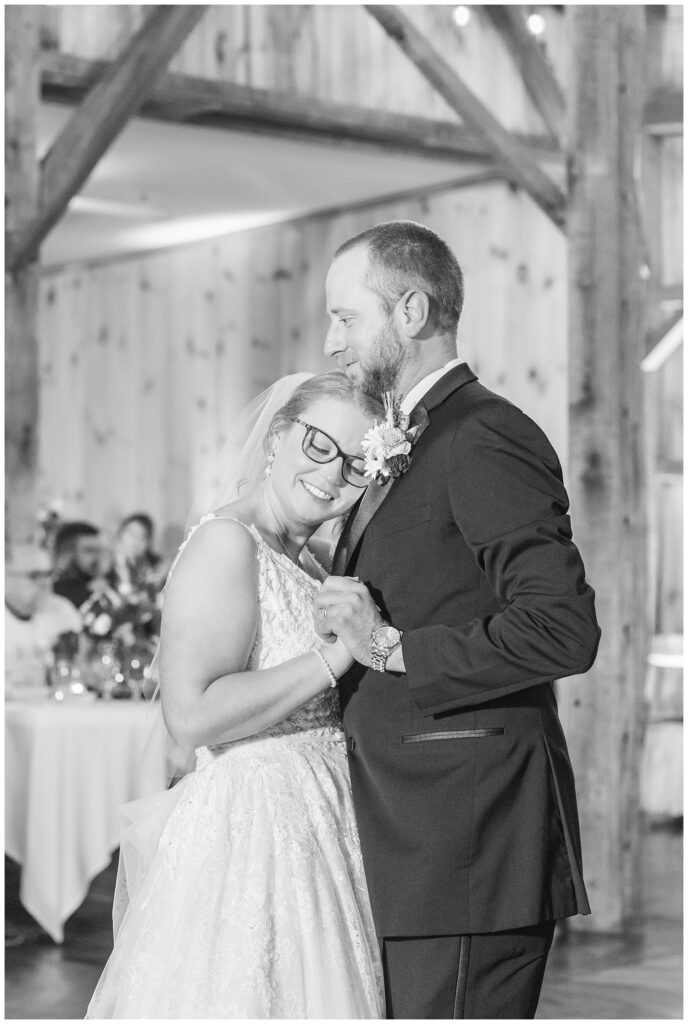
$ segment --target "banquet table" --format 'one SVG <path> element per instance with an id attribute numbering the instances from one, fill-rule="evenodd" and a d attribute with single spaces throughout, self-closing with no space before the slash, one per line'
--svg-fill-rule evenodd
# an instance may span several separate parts
<path id="1" fill-rule="evenodd" d="M 64 924 L 85 898 L 91 880 L 106 867 L 119 843 L 120 805 L 165 787 L 164 749 L 156 738 L 155 709 L 142 701 L 90 701 L 87 697 L 60 703 L 47 697 L 29 703 L 5 701 L 5 851 L 21 865 L 20 901 L 57 944 L 64 940 Z"/>

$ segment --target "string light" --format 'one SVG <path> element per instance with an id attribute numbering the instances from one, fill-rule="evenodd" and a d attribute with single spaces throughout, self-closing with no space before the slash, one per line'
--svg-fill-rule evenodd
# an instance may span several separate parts
<path id="1" fill-rule="evenodd" d="M 464 5 L 455 6 L 453 13 L 453 18 L 458 27 L 463 28 L 467 25 L 470 19 L 471 15 L 470 9 Z"/>
<path id="2" fill-rule="evenodd" d="M 545 32 L 546 25 L 544 17 L 538 13 L 531 13 L 527 20 L 527 25 L 530 32 L 536 37 L 541 35 Z"/>

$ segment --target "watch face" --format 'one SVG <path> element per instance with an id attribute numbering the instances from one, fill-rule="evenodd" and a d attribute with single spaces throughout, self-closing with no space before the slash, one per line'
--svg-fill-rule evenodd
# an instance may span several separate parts
<path id="1" fill-rule="evenodd" d="M 384 625 L 375 630 L 374 635 L 374 640 L 377 645 L 387 648 L 394 647 L 399 643 L 401 635 L 398 629 L 390 625 Z"/>

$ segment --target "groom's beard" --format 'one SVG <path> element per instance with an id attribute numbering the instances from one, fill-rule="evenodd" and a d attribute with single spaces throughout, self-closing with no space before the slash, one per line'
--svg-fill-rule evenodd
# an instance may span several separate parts
<path id="1" fill-rule="evenodd" d="M 374 339 L 366 362 L 360 361 L 361 378 L 358 388 L 381 402 L 386 392 L 394 392 L 399 375 L 408 360 L 407 350 L 398 337 L 392 322 L 388 321 Z"/>

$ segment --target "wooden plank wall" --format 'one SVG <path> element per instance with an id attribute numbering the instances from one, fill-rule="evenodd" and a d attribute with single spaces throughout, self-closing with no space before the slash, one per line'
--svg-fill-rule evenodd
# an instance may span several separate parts
<path id="1" fill-rule="evenodd" d="M 260 87 L 298 92 L 330 100 L 441 119 L 457 120 L 451 109 L 399 51 L 376 22 L 358 5 L 254 5 L 213 5 L 172 62 L 169 70 Z M 462 75 L 507 127 L 542 134 L 543 124 L 532 105 L 511 60 L 489 20 L 475 7 L 469 25 L 461 31 L 452 20 L 452 5 L 405 5 L 405 12 L 423 29 L 449 61 L 460 61 Z M 146 5 L 58 5 L 44 8 L 44 40 L 46 44 L 77 56 L 113 58 L 142 20 Z M 567 72 L 565 27 L 561 13 L 551 9 L 547 14 L 547 50 L 563 81 Z"/>
<path id="2" fill-rule="evenodd" d="M 467 276 L 467 299 L 460 329 L 460 353 L 488 385 L 512 398 L 546 429 L 564 460 L 566 449 L 566 372 L 565 243 L 563 237 L 527 198 L 499 184 L 437 194 L 409 202 L 384 205 L 335 217 L 318 217 L 243 233 L 151 255 L 45 273 L 42 285 L 40 311 L 42 420 L 40 442 L 40 498 L 63 498 L 68 515 L 84 515 L 113 529 L 119 517 L 139 507 L 151 512 L 162 529 L 177 529 L 185 520 L 193 491 L 209 472 L 230 423 L 244 404 L 282 373 L 329 366 L 321 351 L 326 328 L 324 277 L 333 252 L 344 239 L 373 223 L 394 218 L 418 219 L 439 231 L 454 248 Z"/>
<path id="3" fill-rule="evenodd" d="M 383 208 L 351 219 L 355 226 L 388 216 L 415 216 L 432 224 L 436 212 L 456 206 L 449 219 L 461 260 L 478 268 L 464 319 L 464 351 L 478 347 L 472 336 L 492 339 L 489 354 L 472 352 L 489 383 L 507 390 L 549 428 L 564 459 L 567 440 L 562 411 L 566 401 L 562 383 L 567 359 L 559 340 L 551 341 L 567 314 L 561 284 L 561 244 L 548 236 L 542 260 L 535 257 L 528 241 L 531 221 L 540 219 L 530 203 L 508 196 L 496 186 L 486 191 L 431 198 L 401 208 Z M 214 5 L 170 65 L 172 70 L 377 108 L 451 119 L 455 116 L 361 7 L 332 5 L 255 5 Z M 221 296 L 197 307 L 192 331 L 209 332 L 217 339 L 218 357 L 200 348 L 197 358 L 233 407 L 279 362 L 271 348 L 276 337 L 289 338 L 287 351 L 316 365 L 319 342 L 306 337 L 308 330 L 320 331 L 321 276 L 332 246 L 310 239 L 318 233 L 311 225 L 305 242 L 302 227 L 275 229 L 203 249 L 203 260 L 182 275 L 193 306 L 206 291 Z M 430 36 L 446 58 L 460 63 L 463 77 L 508 127 L 539 134 L 544 128 L 490 22 L 474 7 L 468 27 L 460 31 L 453 22 L 451 5 L 405 5 L 405 10 Z M 47 5 L 41 8 L 44 46 L 87 57 L 113 57 L 143 20 L 147 5 Z M 672 137 L 656 143 L 661 214 L 661 283 L 674 285 L 682 280 L 682 137 Z M 657 8 L 653 43 L 656 81 L 666 86 L 681 87 L 683 70 L 681 5 Z M 152 336 L 159 339 L 162 322 L 158 299 L 170 272 L 153 258 L 128 264 L 129 292 L 143 262 L 155 268 L 161 280 L 149 299 L 131 305 L 129 335 L 138 331 L 144 310 L 151 309 Z M 569 80 L 569 42 L 562 13 L 549 10 L 544 45 L 565 90 Z M 667 549 L 677 548 L 681 487 L 661 476 L 651 499 L 658 510 L 657 529 L 662 531 L 668 506 L 674 508 Z M 205 452 L 181 456 L 178 444 L 171 445 L 170 457 L 176 468 L 164 486 L 171 492 L 166 503 L 177 515 L 189 487 L 182 483 Z M 155 379 L 156 358 L 165 365 L 170 396 L 188 381 L 178 369 L 190 355 L 168 343 L 165 358 L 149 352 L 145 379 Z M 242 286 L 237 315 L 221 316 L 227 258 Z M 653 381 L 648 392 L 649 409 L 675 407 L 663 392 L 677 383 L 670 372 Z M 76 273 L 88 293 L 96 276 L 105 302 L 112 293 L 114 269 Z M 230 343 L 232 321 L 247 323 L 249 307 L 254 310 L 248 348 Z M 293 273 L 298 275 L 309 307 L 305 320 L 293 299 Z M 71 501 L 85 502 L 80 483 L 71 479 L 66 489 Z M 222 354 L 228 345 L 243 365 L 236 374 Z M 58 473 L 43 470 L 43 492 L 56 488 Z M 331 237 L 345 237 L 347 218 L 333 220 Z M 74 437 L 73 450 L 88 465 L 86 441 Z M 67 270 L 54 279 L 63 305 Z M 673 579 L 667 586 L 674 621 L 677 605 Z M 213 417 L 197 408 L 198 430 Z M 201 280 L 201 264 L 209 268 L 211 287 Z M 319 266 L 312 274 L 295 270 L 298 264 Z M 512 342 L 516 336 L 525 347 L 521 359 Z M 269 293 L 269 302 L 255 302 L 255 296 Z M 485 237 L 481 217 L 491 224 Z M 150 395 L 164 387 L 148 384 Z M 550 250 L 557 251 L 549 273 Z M 55 358 L 44 358 L 48 372 Z M 468 222 L 478 234 L 462 230 Z M 175 436 L 174 416 L 168 433 Z M 493 300 L 509 294 L 509 302 Z M 78 377 L 78 363 L 69 372 Z M 669 559 L 663 578 L 669 580 Z M 441 215 L 434 221 L 444 230 Z"/>
<path id="4" fill-rule="evenodd" d="M 683 518 L 683 353 L 679 349 L 658 369 L 643 376 L 647 429 L 648 507 L 650 527 L 650 561 L 649 612 L 651 631 L 656 634 L 681 633 L 683 623 L 683 578 L 682 574 Z M 661 300 L 668 290 L 674 297 L 683 285 L 683 134 L 668 134 L 646 137 L 643 150 L 642 179 L 649 258 L 652 270 L 648 324 L 651 334 L 660 329 L 677 308 L 677 299 Z M 648 89 L 681 90 L 683 81 L 683 8 L 677 4 L 659 8 L 647 8 L 648 29 L 646 77 Z"/>
<path id="5" fill-rule="evenodd" d="M 649 497 L 656 526 L 653 538 L 655 571 L 655 578 L 650 580 L 652 589 L 651 628 L 655 634 L 683 633 L 683 550 L 684 528 L 683 503 L 683 448 L 682 441 L 683 413 L 683 351 L 679 348 L 660 369 L 649 375 L 646 384 L 647 404 L 655 421 L 653 433 L 654 447 Z"/>

